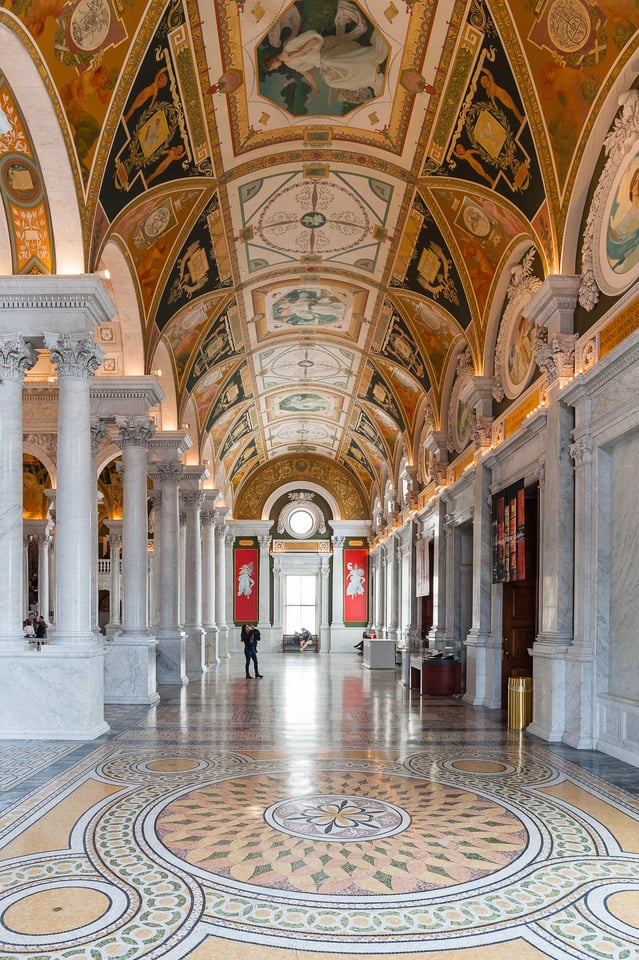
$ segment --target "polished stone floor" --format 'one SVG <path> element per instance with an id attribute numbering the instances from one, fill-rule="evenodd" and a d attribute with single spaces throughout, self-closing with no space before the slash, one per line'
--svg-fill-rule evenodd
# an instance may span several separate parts
<path id="1" fill-rule="evenodd" d="M 110 733 L 92 743 L 0 741 L 0 959 L 133 960 L 140 957 L 200 960 L 286 960 L 393 956 L 464 960 L 637 960 L 639 956 L 639 770 L 602 755 L 549 744 L 507 727 L 502 713 L 468 707 L 458 698 L 421 698 L 401 685 L 393 670 L 368 671 L 358 657 L 307 654 L 264 655 L 261 680 L 246 680 L 240 655 L 185 688 L 162 688 L 158 707 L 107 707 Z"/>

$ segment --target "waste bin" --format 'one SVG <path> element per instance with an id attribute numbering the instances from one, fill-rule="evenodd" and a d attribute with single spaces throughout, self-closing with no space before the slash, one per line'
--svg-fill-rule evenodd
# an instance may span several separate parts
<path id="1" fill-rule="evenodd" d="M 508 681 L 508 727 L 514 729 L 524 729 L 532 722 L 532 677 L 510 677 Z"/>

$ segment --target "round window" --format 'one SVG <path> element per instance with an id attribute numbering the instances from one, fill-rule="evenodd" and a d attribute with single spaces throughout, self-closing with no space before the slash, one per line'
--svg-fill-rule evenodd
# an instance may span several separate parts
<path id="1" fill-rule="evenodd" d="M 311 534 L 316 524 L 314 516 L 306 509 L 302 508 L 292 511 L 287 521 L 290 530 L 293 535 L 301 537 Z"/>

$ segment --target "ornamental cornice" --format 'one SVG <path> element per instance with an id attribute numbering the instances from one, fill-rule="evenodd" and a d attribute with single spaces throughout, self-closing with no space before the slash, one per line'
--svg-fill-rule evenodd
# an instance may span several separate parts
<path id="1" fill-rule="evenodd" d="M 0 329 L 10 323 L 14 330 L 18 321 L 20 325 L 20 330 L 27 337 L 44 335 L 45 329 L 51 332 L 78 330 L 78 323 L 84 329 L 89 329 L 111 320 L 117 315 L 117 310 L 106 290 L 100 277 L 94 274 L 72 276 L 48 275 L 28 276 L 0 276 Z"/>

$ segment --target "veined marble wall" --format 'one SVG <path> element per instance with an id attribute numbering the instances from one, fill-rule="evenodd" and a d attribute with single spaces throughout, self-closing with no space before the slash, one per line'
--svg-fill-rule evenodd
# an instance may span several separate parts
<path id="1" fill-rule="evenodd" d="M 610 583 L 608 692 L 613 696 L 637 700 L 639 691 L 637 681 L 639 674 L 639 645 L 637 631 L 639 620 L 639 512 L 637 508 L 637 483 L 639 468 L 639 432 L 618 441 L 610 450 Z"/>

